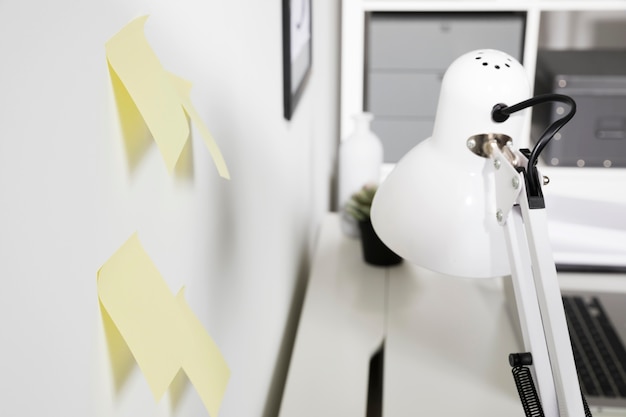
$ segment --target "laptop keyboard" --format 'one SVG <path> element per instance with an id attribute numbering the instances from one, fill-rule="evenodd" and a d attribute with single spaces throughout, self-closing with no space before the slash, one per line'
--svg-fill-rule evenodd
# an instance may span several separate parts
<path id="1" fill-rule="evenodd" d="M 626 350 L 614 329 L 599 300 L 594 297 L 584 297 L 565 295 L 563 299 L 574 356 L 582 391 L 587 396 L 618 398 L 619 397 L 626 398 Z"/>

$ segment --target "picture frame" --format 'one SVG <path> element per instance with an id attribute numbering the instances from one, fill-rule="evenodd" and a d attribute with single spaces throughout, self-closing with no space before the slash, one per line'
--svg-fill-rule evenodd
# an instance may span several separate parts
<path id="1" fill-rule="evenodd" d="M 282 0 L 283 46 L 283 88 L 284 116 L 286 120 L 291 120 L 297 105 L 305 89 L 312 65 L 312 0 Z"/>

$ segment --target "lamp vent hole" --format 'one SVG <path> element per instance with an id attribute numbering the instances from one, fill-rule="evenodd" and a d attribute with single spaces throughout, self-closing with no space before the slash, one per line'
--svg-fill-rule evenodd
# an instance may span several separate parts
<path id="1" fill-rule="evenodd" d="M 488 62 L 488 59 L 492 56 L 485 56 L 483 51 L 478 51 L 474 57 L 474 60 L 479 61 L 484 67 L 491 66 L 495 69 L 498 70 L 506 68 L 512 68 L 513 59 L 509 57 L 501 57 L 505 61 L 498 63 Z"/>

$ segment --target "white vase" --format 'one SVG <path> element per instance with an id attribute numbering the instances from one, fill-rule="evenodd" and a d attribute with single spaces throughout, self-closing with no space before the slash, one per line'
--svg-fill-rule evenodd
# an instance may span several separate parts
<path id="1" fill-rule="evenodd" d="M 383 146 L 381 140 L 371 131 L 370 124 L 373 118 L 372 113 L 361 113 L 354 116 L 355 128 L 351 135 L 341 142 L 339 152 L 338 201 L 341 218 L 341 226 L 344 233 L 350 237 L 359 237 L 359 230 L 357 222 L 345 212 L 344 208 L 346 203 L 350 198 L 352 194 L 358 191 L 366 184 L 379 182 L 381 169 L 383 162 Z"/>

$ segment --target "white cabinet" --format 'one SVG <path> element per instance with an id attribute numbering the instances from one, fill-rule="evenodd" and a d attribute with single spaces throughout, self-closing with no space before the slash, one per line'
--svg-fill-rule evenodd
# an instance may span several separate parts
<path id="1" fill-rule="evenodd" d="M 523 16 L 521 60 L 526 68 L 531 85 L 534 84 L 539 49 L 580 49 L 605 48 L 626 49 L 626 0 L 485 0 L 481 1 L 461 0 L 342 0 L 341 108 L 341 140 L 353 130 L 350 116 L 369 107 L 375 114 L 381 104 L 391 96 L 401 93 L 407 95 L 403 100 L 417 112 L 424 103 L 415 103 L 416 98 L 407 97 L 417 89 L 425 96 L 432 95 L 434 90 L 432 80 L 428 87 L 419 87 L 428 77 L 437 77 L 437 70 L 413 72 L 407 71 L 395 71 L 401 75 L 393 78 L 387 91 L 380 91 L 380 82 L 389 81 L 391 71 L 385 71 L 384 66 L 399 64 L 387 56 L 389 52 L 368 38 L 368 19 L 375 14 L 387 14 L 403 22 L 403 15 L 419 14 L 423 16 L 459 13 L 476 16 L 492 13 L 506 13 Z M 579 197 L 600 199 L 623 200 L 622 195 L 626 195 L 626 168 L 553 167 L 541 165 L 542 172 L 550 177 L 552 181 L 547 191 Z M 430 135 L 429 109 L 419 117 L 411 117 L 410 111 L 401 106 L 394 113 L 373 122 L 379 136 L 394 134 L 401 147 L 410 147 L 415 140 L 410 134 L 397 132 L 416 132 L 424 138 Z M 444 60 L 438 55 L 455 51 L 449 46 L 437 49 L 441 36 L 429 35 L 431 51 L 432 61 L 440 65 Z M 525 147 L 531 147 L 531 124 L 529 119 L 520 143 Z M 410 66 L 415 56 L 404 56 L 400 64 Z M 409 30 L 407 36 L 415 36 L 411 31 L 423 31 L 429 29 L 428 25 Z M 400 41 L 410 51 L 416 47 L 407 39 Z M 378 61 L 369 61 L 375 51 L 379 56 Z M 480 38 L 481 34 L 472 29 L 471 33 Z"/>

